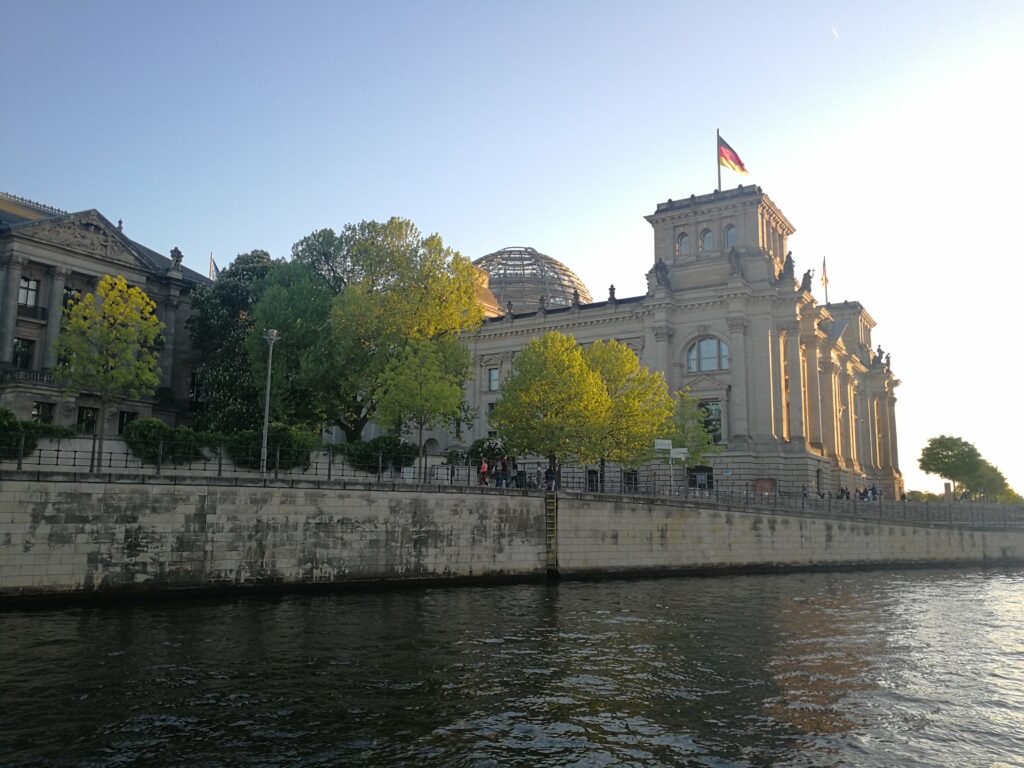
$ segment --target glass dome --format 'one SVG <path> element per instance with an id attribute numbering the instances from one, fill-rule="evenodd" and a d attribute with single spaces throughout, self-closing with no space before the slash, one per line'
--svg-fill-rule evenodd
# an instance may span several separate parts
<path id="1" fill-rule="evenodd" d="M 572 305 L 574 292 L 578 292 L 579 302 L 585 304 L 592 302 L 591 295 L 582 281 L 573 271 L 557 260 L 528 247 L 508 247 L 477 259 L 473 264 L 489 274 L 489 286 L 503 310 L 507 311 L 511 302 L 513 314 L 538 310 L 542 303 L 548 309 Z"/>

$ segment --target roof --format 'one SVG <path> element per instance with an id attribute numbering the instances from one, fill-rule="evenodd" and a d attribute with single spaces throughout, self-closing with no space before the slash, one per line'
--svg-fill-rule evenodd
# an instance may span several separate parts
<path id="1" fill-rule="evenodd" d="M 108 220 L 95 210 L 72 213 L 8 193 L 0 192 L 0 232 L 17 230 L 44 220 L 55 220 L 87 213 L 94 213 L 109 224 Z M 119 227 L 110 224 L 110 228 L 116 232 L 127 248 L 135 252 L 142 262 L 150 267 L 158 274 L 170 271 L 172 264 L 171 258 L 161 254 L 125 236 Z M 186 267 L 181 267 L 182 278 L 188 282 L 201 284 L 211 282 L 207 277 Z"/>

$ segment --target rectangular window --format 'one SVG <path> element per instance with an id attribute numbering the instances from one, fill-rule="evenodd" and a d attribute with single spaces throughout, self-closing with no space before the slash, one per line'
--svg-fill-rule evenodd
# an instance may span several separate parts
<path id="1" fill-rule="evenodd" d="M 35 341 L 26 339 L 17 338 L 14 340 L 13 357 L 12 362 L 15 368 L 22 370 L 31 370 L 34 356 Z"/>
<path id="2" fill-rule="evenodd" d="M 37 301 L 38 287 L 39 283 L 38 280 L 27 278 L 21 278 L 18 297 L 18 304 L 24 306 L 37 306 Z"/>
<path id="3" fill-rule="evenodd" d="M 95 434 L 98 415 L 98 408 L 80 406 L 78 410 L 77 425 L 77 429 L 80 434 Z"/>
<path id="4" fill-rule="evenodd" d="M 701 407 L 704 414 L 704 418 L 703 422 L 705 430 L 710 434 L 714 443 L 720 443 L 722 440 L 722 429 L 721 402 L 717 400 L 701 401 Z"/>
<path id="5" fill-rule="evenodd" d="M 55 411 L 55 403 L 37 401 L 33 403 L 31 420 L 38 423 L 52 424 Z"/>
<path id="6" fill-rule="evenodd" d="M 488 391 L 498 391 L 500 383 L 499 378 L 500 371 L 497 367 L 488 369 Z"/>
<path id="7" fill-rule="evenodd" d="M 139 412 L 125 411 L 119 411 L 118 434 L 123 434 L 126 426 L 136 420 L 139 416 Z"/>

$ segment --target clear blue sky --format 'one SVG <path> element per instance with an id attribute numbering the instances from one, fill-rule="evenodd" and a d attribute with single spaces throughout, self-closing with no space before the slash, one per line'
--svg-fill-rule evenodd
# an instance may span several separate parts
<path id="1" fill-rule="evenodd" d="M 285 257 L 295 241 L 317 228 L 402 215 L 473 258 L 508 245 L 532 245 L 577 270 L 597 299 L 614 283 L 620 297 L 641 293 L 653 256 L 651 230 L 643 219 L 659 201 L 711 191 L 716 182 L 714 135 L 718 127 L 752 171 L 747 179 L 724 172 L 723 184 L 759 183 L 798 227 L 791 244 L 799 272 L 828 258 L 831 300 L 860 299 L 879 323 L 874 339 L 890 352 L 899 378 L 900 462 L 911 488 L 940 488 L 915 468 L 926 438 L 944 432 L 968 438 L 1024 493 L 1024 465 L 1016 448 L 1024 426 L 1019 403 L 1018 297 L 1022 282 L 1019 212 L 1024 68 L 1024 5 L 1018 1 L 704 3 L 688 2 L 374 2 L 4 2 L 0 3 L 0 189 L 71 210 L 96 208 L 112 220 L 124 219 L 127 234 L 162 252 L 180 246 L 189 266 L 204 273 L 211 250 L 222 267 L 237 253 L 259 247 Z"/>

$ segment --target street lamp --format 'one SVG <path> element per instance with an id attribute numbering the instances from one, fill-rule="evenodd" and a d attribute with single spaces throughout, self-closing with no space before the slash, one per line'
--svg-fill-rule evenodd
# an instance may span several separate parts
<path id="1" fill-rule="evenodd" d="M 279 337 L 279 331 L 272 329 L 267 329 L 264 336 L 268 344 L 268 356 L 267 373 L 265 390 L 264 414 L 260 464 L 261 479 L 266 479 L 267 463 L 267 451 L 271 378 L 272 368 L 273 346 Z"/>

